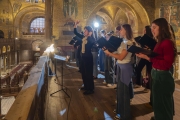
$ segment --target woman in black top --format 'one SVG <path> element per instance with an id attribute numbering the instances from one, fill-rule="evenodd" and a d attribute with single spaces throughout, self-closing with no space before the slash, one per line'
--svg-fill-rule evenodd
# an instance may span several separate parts
<path id="1" fill-rule="evenodd" d="M 82 77 L 84 85 L 85 86 L 81 88 L 81 90 L 85 90 L 86 91 L 82 94 L 86 95 L 94 93 L 94 89 L 93 72 L 93 58 L 91 50 L 93 45 L 95 41 L 95 38 L 93 36 L 93 29 L 89 26 L 85 26 L 84 29 L 84 35 L 81 34 L 77 32 L 77 26 L 79 23 L 79 21 L 77 21 L 76 23 L 75 21 L 74 30 L 74 34 L 80 38 L 82 39 L 82 43 L 81 56 L 82 59 L 81 64 Z"/>
<path id="2" fill-rule="evenodd" d="M 151 75 L 152 63 L 144 59 L 140 59 L 140 60 L 137 66 L 136 71 L 137 76 L 136 79 L 136 85 L 135 83 L 134 87 L 140 87 L 142 85 L 142 81 L 141 77 L 142 75 L 141 74 L 142 70 L 146 64 L 146 70 L 148 77 L 149 80 L 148 81 L 146 84 L 144 91 L 145 92 L 149 92 L 150 87 Z M 152 38 L 153 38 L 153 37 L 150 26 L 145 26 L 144 33 L 145 34 Z M 154 45 L 152 48 L 148 48 L 151 49 L 153 52 L 154 47 Z"/>

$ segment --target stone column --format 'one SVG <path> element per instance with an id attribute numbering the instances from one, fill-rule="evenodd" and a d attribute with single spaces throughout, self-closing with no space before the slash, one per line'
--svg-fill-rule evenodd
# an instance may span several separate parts
<path id="1" fill-rule="evenodd" d="M 0 54 L 0 89 L 1 87 L 1 64 L 2 56 Z"/>
<path id="2" fill-rule="evenodd" d="M 3 60 L 4 72 L 6 72 L 6 55 L 4 54 L 3 56 Z"/>
<path id="3" fill-rule="evenodd" d="M 45 36 L 46 42 L 50 43 L 51 42 L 52 30 L 52 13 L 51 15 L 52 11 L 52 3 L 51 5 L 52 1 L 53 0 L 46 0 L 45 3 Z"/>

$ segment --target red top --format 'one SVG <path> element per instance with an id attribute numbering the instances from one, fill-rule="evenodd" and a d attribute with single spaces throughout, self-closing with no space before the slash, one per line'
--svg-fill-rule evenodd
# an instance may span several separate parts
<path id="1" fill-rule="evenodd" d="M 157 69 L 164 70 L 169 70 L 171 68 L 174 61 L 174 50 L 172 41 L 171 41 L 167 39 L 165 41 L 164 39 L 161 43 L 157 43 L 153 51 L 159 54 L 158 56 L 151 58 L 150 57 L 150 61 L 152 62 L 152 67 Z"/>

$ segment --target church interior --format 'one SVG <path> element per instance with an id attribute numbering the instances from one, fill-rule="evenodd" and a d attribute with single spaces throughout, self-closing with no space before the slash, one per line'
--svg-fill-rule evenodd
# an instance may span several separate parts
<path id="1" fill-rule="evenodd" d="M 150 26 L 155 19 L 160 18 L 165 18 L 172 27 L 175 35 L 175 41 L 177 48 L 177 57 L 173 65 L 173 76 L 175 87 L 173 95 L 174 99 L 174 109 L 175 113 L 172 120 L 179 120 L 180 118 L 180 59 L 180 0 L 94 0 L 0 0 L 0 120 L 86 120 L 114 120 L 116 115 L 115 111 L 117 102 L 116 97 L 116 84 L 114 83 L 108 86 L 104 84 L 105 77 L 105 73 L 100 70 L 99 65 L 97 65 L 98 73 L 94 80 L 94 93 L 90 95 L 84 95 L 80 88 L 83 84 L 81 74 L 78 69 L 76 52 L 74 46 L 69 44 L 69 43 L 75 35 L 74 32 L 74 22 L 78 20 L 80 21 L 76 31 L 80 32 L 83 31 L 85 26 L 91 26 L 97 33 L 97 38 L 101 35 L 99 31 L 104 30 L 108 32 L 116 32 L 116 27 L 124 24 L 128 24 L 131 26 L 134 38 L 139 36 L 143 36 L 144 32 L 144 27 L 148 25 Z M 150 120 L 154 114 L 153 107 L 149 105 L 151 92 L 149 91 L 144 92 L 144 84 L 143 87 L 133 88 L 134 93 L 134 97 L 130 103 L 131 113 L 128 114 L 133 117 L 130 119 L 118 119 L 121 120 Z M 141 73 L 142 75 L 142 79 L 146 79 L 146 67 L 144 67 Z M 53 58 L 51 54 L 57 54 L 66 58 Z M 54 47 L 52 51 L 47 48 L 51 48 L 53 43 Z M 156 119 L 160 120 L 164 119 Z"/>

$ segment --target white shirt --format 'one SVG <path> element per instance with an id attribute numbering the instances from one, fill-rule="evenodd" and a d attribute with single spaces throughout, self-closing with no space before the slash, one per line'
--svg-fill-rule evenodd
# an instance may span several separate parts
<path id="1" fill-rule="evenodd" d="M 122 54 L 121 53 L 123 49 L 127 50 L 127 45 L 133 45 L 133 42 L 129 40 L 127 40 L 123 38 L 123 41 L 119 47 L 117 51 L 118 54 Z M 122 60 L 117 60 L 118 63 L 123 63 L 121 64 L 128 63 L 132 60 L 131 59 L 132 53 L 128 52 L 128 53 L 124 59 Z"/>

